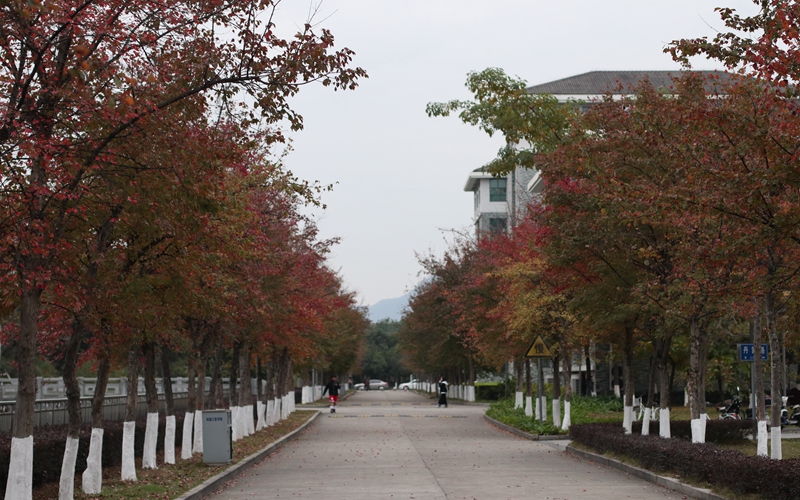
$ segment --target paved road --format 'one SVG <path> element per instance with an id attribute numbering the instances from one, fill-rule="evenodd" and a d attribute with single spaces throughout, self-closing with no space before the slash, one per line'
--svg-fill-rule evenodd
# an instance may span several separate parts
<path id="1" fill-rule="evenodd" d="M 622 473 L 575 457 L 545 444 L 524 440 L 490 426 L 482 417 L 485 407 L 454 405 L 439 409 L 427 399 L 417 394 L 397 391 L 371 391 L 357 393 L 342 404 L 334 416 L 326 412 L 300 437 L 251 470 L 213 498 L 218 499 L 285 498 L 308 498 L 332 500 L 416 499 L 421 500 L 446 499 L 678 499 L 686 497 Z"/>

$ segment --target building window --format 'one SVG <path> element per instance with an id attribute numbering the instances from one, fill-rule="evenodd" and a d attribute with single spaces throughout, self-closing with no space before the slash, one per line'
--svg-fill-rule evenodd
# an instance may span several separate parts
<path id="1" fill-rule="evenodd" d="M 474 192 L 474 202 L 475 206 L 474 207 L 475 211 L 478 211 L 480 207 L 480 189 L 476 189 Z"/>
<path id="2" fill-rule="evenodd" d="M 506 202 L 506 193 L 507 179 L 490 179 L 489 183 L 490 189 L 490 202 Z"/>
<path id="3" fill-rule="evenodd" d="M 490 232 L 495 233 L 506 232 L 507 227 L 507 223 L 506 218 L 489 218 L 489 228 Z"/>

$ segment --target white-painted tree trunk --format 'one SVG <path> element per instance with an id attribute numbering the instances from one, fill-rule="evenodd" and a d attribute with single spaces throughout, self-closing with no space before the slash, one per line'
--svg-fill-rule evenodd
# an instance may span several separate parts
<path id="1" fill-rule="evenodd" d="M 239 410 L 239 416 L 240 434 L 242 438 L 249 436 L 249 432 L 247 420 L 248 416 L 248 406 L 242 406 Z"/>
<path id="2" fill-rule="evenodd" d="M 242 438 L 241 437 L 239 421 L 239 406 L 230 406 L 231 415 L 231 419 L 232 425 L 231 424 L 232 437 L 232 441 L 235 442 Z"/>
<path id="3" fill-rule="evenodd" d="M 202 410 L 196 410 L 194 416 L 194 441 L 192 449 L 193 453 L 203 453 L 203 445 L 202 422 Z"/>
<path id="4" fill-rule="evenodd" d="M 156 456 L 156 450 L 158 434 L 159 414 L 157 413 L 148 413 L 147 416 L 142 463 L 142 469 L 157 469 Z"/>
<path id="5" fill-rule="evenodd" d="M 164 444 L 164 462 L 167 464 L 176 464 L 175 455 L 175 445 L 176 423 L 176 419 L 174 415 L 171 415 L 166 417 Z"/>
<path id="6" fill-rule="evenodd" d="M 537 420 L 539 419 L 541 414 L 541 410 L 540 399 L 536 397 L 535 401 L 534 410 L 534 415 Z"/>
<path id="7" fill-rule="evenodd" d="M 777 460 L 782 460 L 782 431 L 780 426 L 773 426 L 771 429 L 771 438 L 770 440 L 771 448 L 770 458 Z"/>
<path id="8" fill-rule="evenodd" d="M 275 403 L 273 399 L 267 400 L 265 415 L 265 425 L 268 427 L 274 425 L 273 416 L 273 409 Z"/>
<path id="9" fill-rule="evenodd" d="M 101 493 L 102 485 L 102 448 L 104 429 L 100 428 L 93 428 L 90 440 L 89 453 L 87 459 L 87 467 L 82 476 L 82 488 L 84 493 L 88 495 L 97 495 Z"/>
<path id="10" fill-rule="evenodd" d="M 59 500 L 73 500 L 74 494 L 74 490 L 75 468 L 77 457 L 79 443 L 79 439 L 67 437 L 63 459 L 59 487 Z"/>
<path id="11" fill-rule="evenodd" d="M 265 425 L 264 413 L 265 407 L 264 403 L 260 401 L 257 401 L 257 418 L 256 431 L 259 431 L 263 429 Z"/>
<path id="12" fill-rule="evenodd" d="M 659 412 L 659 433 L 660 437 L 669 439 L 671 438 L 670 417 L 670 410 L 667 408 L 662 408 Z"/>
<path id="13" fill-rule="evenodd" d="M 616 398 L 620 398 L 621 396 L 620 384 L 615 384 L 614 387 L 614 393 Z"/>
<path id="14" fill-rule="evenodd" d="M 135 433 L 135 421 L 126 421 L 123 425 L 122 463 L 121 478 L 124 481 L 136 481 L 137 479 L 135 465 L 134 447 Z"/>
<path id="15" fill-rule="evenodd" d="M 651 408 L 647 407 L 644 411 L 641 435 L 649 435 L 650 428 L 651 412 Z"/>
<path id="16" fill-rule="evenodd" d="M 706 413 L 702 413 L 700 414 L 701 426 L 701 431 L 703 438 L 703 442 L 705 442 L 706 431 L 707 423 L 709 419 L 708 415 Z"/>
<path id="17" fill-rule="evenodd" d="M 699 419 L 692 419 L 691 421 L 692 443 L 705 443 L 705 435 L 703 431 L 703 420 L 698 418 Z"/>
<path id="18" fill-rule="evenodd" d="M 524 407 L 523 398 L 524 397 L 523 392 L 517 391 L 515 394 L 515 404 L 514 408 L 522 408 Z"/>
<path id="19" fill-rule="evenodd" d="M 541 402 L 540 406 L 541 412 L 542 421 L 547 423 L 547 399 L 546 395 L 541 397 Z"/>
<path id="20" fill-rule="evenodd" d="M 8 472 L 8 477 L 5 494 L 5 499 L 17 499 L 26 500 L 32 498 L 33 449 L 33 436 L 29 436 L 25 438 L 12 437 L 10 462 Z"/>
<path id="21" fill-rule="evenodd" d="M 253 414 L 253 404 L 247 406 L 246 419 L 248 435 L 251 435 L 255 434 L 255 430 Z"/>
<path id="22" fill-rule="evenodd" d="M 623 426 L 625 434 L 631 434 L 632 432 L 633 410 L 633 406 L 624 406 L 623 421 Z"/>
<path id="23" fill-rule="evenodd" d="M 757 423 L 757 455 L 765 457 L 768 456 L 768 441 L 767 420 L 759 420 Z"/>
<path id="24" fill-rule="evenodd" d="M 531 397 L 526 396 L 525 399 L 525 415 L 530 417 L 533 416 L 533 398 Z"/>
<path id="25" fill-rule="evenodd" d="M 571 401 L 565 401 L 564 408 L 564 413 L 563 420 L 561 426 L 562 430 L 568 430 L 571 425 Z"/>
<path id="26" fill-rule="evenodd" d="M 552 412 L 554 425 L 558 426 L 561 421 L 561 399 L 553 399 Z"/>
<path id="27" fill-rule="evenodd" d="M 181 458 L 185 460 L 187 459 L 191 459 L 192 455 L 192 433 L 194 421 L 194 412 L 186 412 L 183 425 L 181 448 Z"/>

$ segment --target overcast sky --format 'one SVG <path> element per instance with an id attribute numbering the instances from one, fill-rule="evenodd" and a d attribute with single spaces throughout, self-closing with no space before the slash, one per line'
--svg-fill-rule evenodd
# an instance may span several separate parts
<path id="1" fill-rule="evenodd" d="M 355 64 L 367 70 L 370 76 L 356 91 L 336 92 L 320 87 L 303 89 L 292 105 L 305 117 L 305 130 L 293 134 L 293 150 L 285 163 L 299 177 L 337 186 L 323 197 L 328 210 L 316 213 L 322 238 L 341 237 L 329 263 L 342 274 L 348 287 L 358 293 L 364 305 L 405 294 L 420 280 L 415 252 L 444 251 L 449 229 L 469 230 L 473 209 L 472 196 L 462 190 L 469 172 L 493 159 L 503 138 L 491 138 L 454 118 L 428 118 L 424 111 L 427 102 L 471 98 L 464 86 L 467 73 L 497 66 L 533 85 L 594 70 L 670 70 L 679 68 L 662 50 L 670 41 L 684 37 L 713 36 L 715 30 L 724 28 L 714 7 L 733 7 L 748 15 L 756 9 L 750 0 L 565 0 L 555 1 L 533 0 L 326 0 L 312 3 L 307 0 L 284 0 L 276 20 L 281 31 L 303 24 L 311 5 L 320 5 L 317 20 L 334 34 L 338 47 L 348 47 L 356 52 Z M 696 61 L 696 69 L 719 69 L 717 63 Z"/>

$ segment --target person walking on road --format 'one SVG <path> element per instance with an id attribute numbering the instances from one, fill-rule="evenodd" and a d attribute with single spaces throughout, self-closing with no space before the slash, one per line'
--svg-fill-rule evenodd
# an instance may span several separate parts
<path id="1" fill-rule="evenodd" d="M 327 391 L 329 394 L 330 408 L 330 413 L 335 413 L 338 400 L 340 385 L 337 380 L 337 378 L 334 374 L 326 385 L 323 391 L 323 398 Z"/>
<path id="2" fill-rule="evenodd" d="M 439 393 L 440 395 L 438 403 L 439 409 L 443 404 L 446 409 L 448 407 L 447 398 L 447 391 L 448 385 L 446 381 L 442 376 L 438 383 Z"/>

